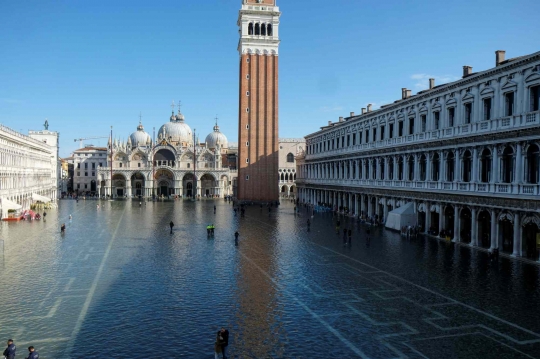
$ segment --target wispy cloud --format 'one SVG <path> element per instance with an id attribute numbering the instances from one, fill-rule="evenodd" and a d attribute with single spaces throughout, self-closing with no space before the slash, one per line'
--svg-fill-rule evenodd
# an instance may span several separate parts
<path id="1" fill-rule="evenodd" d="M 0 101 L 5 103 L 14 104 L 21 104 L 24 102 L 21 100 L 9 98 L 0 98 Z"/>
<path id="2" fill-rule="evenodd" d="M 338 112 L 343 111 L 343 106 L 324 106 L 319 109 L 321 110 L 319 111 L 328 113 L 333 112 Z"/>
<path id="3" fill-rule="evenodd" d="M 449 75 L 440 75 L 418 74 L 413 74 L 410 78 L 415 81 L 414 87 L 419 90 L 427 89 L 429 86 L 429 79 L 434 77 L 436 85 L 457 81 L 460 78 L 455 76 Z"/>

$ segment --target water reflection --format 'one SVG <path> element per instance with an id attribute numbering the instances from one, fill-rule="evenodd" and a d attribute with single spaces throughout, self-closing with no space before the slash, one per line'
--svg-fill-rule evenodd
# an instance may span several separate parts
<path id="1" fill-rule="evenodd" d="M 349 219 L 341 219 L 343 224 L 354 231 L 352 247 L 342 246 L 342 237 L 335 234 L 331 214 L 315 214 L 309 233 L 306 228 L 307 214 L 294 215 L 292 205 L 286 204 L 269 215 L 266 209 L 248 206 L 245 218 L 235 217 L 230 204 L 218 200 L 217 213 L 213 213 L 214 202 L 152 202 L 139 206 L 138 202 L 104 202 L 98 210 L 94 201 L 62 201 L 58 211 L 48 211 L 47 220 L 23 223 L 3 223 L 0 227 L 0 236 L 5 242 L 5 257 L 0 275 L 0 338 L 14 337 L 20 349 L 33 343 L 46 358 L 97 357 L 102 355 L 104 337 L 111 351 L 141 357 L 211 357 L 215 332 L 223 325 L 231 331 L 230 353 L 238 358 L 353 357 L 361 355 L 377 358 L 420 352 L 427 357 L 435 357 L 436 350 L 453 350 L 449 340 L 435 345 L 428 336 L 458 334 L 450 329 L 440 330 L 424 319 L 438 317 L 437 326 L 457 327 L 472 325 L 484 335 L 492 337 L 495 330 L 517 340 L 513 342 L 495 335 L 505 346 L 530 353 L 537 349 L 537 334 L 540 330 L 538 267 L 502 257 L 498 264 L 491 263 L 485 252 L 443 241 L 421 238 L 406 240 L 394 233 L 378 228 L 373 229 L 370 247 L 365 244 L 365 227 Z M 463 337 L 459 343 L 470 358 L 483 351 L 475 338 Z M 215 239 L 207 239 L 205 226 L 212 223 L 216 226 Z M 240 246 L 234 246 L 234 233 L 240 231 Z M 169 234 L 168 222 L 175 222 L 175 231 Z M 61 223 L 68 225 L 63 237 L 59 230 Z M 529 345 L 519 345 L 517 341 L 530 341 Z"/>

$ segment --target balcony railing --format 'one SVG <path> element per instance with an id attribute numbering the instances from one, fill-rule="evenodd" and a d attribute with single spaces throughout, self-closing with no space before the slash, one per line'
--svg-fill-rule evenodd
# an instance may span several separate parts
<path id="1" fill-rule="evenodd" d="M 388 139 L 381 140 L 376 142 L 365 143 L 327 151 L 320 153 L 306 155 L 306 161 L 337 155 L 350 154 L 361 151 L 375 148 L 388 147 L 404 144 L 412 144 L 442 138 L 453 138 L 457 136 L 467 136 L 479 133 L 499 131 L 531 126 L 540 124 L 540 111 L 536 111 L 520 115 L 510 116 L 462 125 L 455 127 L 447 128 L 421 133 Z"/>
<path id="2" fill-rule="evenodd" d="M 426 189 L 443 192 L 458 192 L 491 193 L 503 195 L 514 195 L 535 196 L 540 194 L 540 184 L 491 183 L 465 182 L 420 181 L 390 180 L 354 179 L 298 179 L 297 182 L 308 184 L 318 184 L 349 187 L 380 187 L 388 189 L 393 188 L 409 188 L 415 190 L 421 190 L 425 191 Z"/>

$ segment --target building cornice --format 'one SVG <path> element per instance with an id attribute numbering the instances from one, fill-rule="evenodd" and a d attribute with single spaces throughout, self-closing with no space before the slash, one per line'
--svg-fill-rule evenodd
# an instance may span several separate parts
<path id="1" fill-rule="evenodd" d="M 457 81 L 442 85 L 437 86 L 430 90 L 423 91 L 407 99 L 399 100 L 394 103 L 386 105 L 383 107 L 365 114 L 358 115 L 344 118 L 345 121 L 335 123 L 329 126 L 324 126 L 324 129 L 318 131 L 304 136 L 307 139 L 335 129 L 350 125 L 352 122 L 356 122 L 368 119 L 372 119 L 385 113 L 394 111 L 397 109 L 409 106 L 418 102 L 422 102 L 441 95 L 463 87 L 467 87 L 475 83 L 480 83 L 497 75 L 514 70 L 527 64 L 533 62 L 540 60 L 540 52 L 536 52 L 507 63 L 466 77 Z"/>

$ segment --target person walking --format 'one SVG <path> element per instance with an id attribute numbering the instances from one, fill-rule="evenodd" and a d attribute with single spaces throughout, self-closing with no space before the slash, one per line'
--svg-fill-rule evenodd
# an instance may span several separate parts
<path id="1" fill-rule="evenodd" d="M 30 346 L 28 347 L 29 355 L 26 359 L 39 359 L 39 355 L 38 352 L 36 352 L 34 347 L 32 346 Z"/>
<path id="2" fill-rule="evenodd" d="M 172 235 L 173 231 L 174 224 L 172 220 L 169 224 L 170 228 L 170 232 Z"/>
<path id="3" fill-rule="evenodd" d="M 310 231 L 310 226 L 311 222 L 309 218 L 307 220 L 307 230 Z"/>
<path id="4" fill-rule="evenodd" d="M 213 223 L 210 227 L 210 232 L 211 230 L 210 234 L 211 232 L 211 236 L 214 236 L 214 233 L 215 227 Z"/>
<path id="5" fill-rule="evenodd" d="M 5 358 L 6 359 L 15 359 L 16 351 L 16 347 L 12 339 L 8 339 L 7 344 L 7 348 L 4 350 L 3 355 Z"/>
<path id="6" fill-rule="evenodd" d="M 207 237 L 210 237 L 211 230 L 211 226 L 210 224 L 206 226 L 207 230 Z"/>
<path id="7" fill-rule="evenodd" d="M 235 238 L 235 245 L 238 246 L 238 243 L 239 233 L 237 230 L 234 234 Z"/>
<path id="8" fill-rule="evenodd" d="M 214 210 L 214 214 L 216 214 L 216 208 L 215 204 L 213 208 Z"/>
<path id="9" fill-rule="evenodd" d="M 64 222 L 61 226 L 61 233 L 65 233 L 66 226 Z"/>
<path id="10" fill-rule="evenodd" d="M 337 233 L 339 236 L 340 227 L 340 222 L 338 219 L 336 222 L 336 228 L 335 226 L 336 231 L 336 235 Z"/>
<path id="11" fill-rule="evenodd" d="M 347 243 L 347 228 L 344 228 L 343 231 L 343 245 L 346 245 Z"/>
<path id="12" fill-rule="evenodd" d="M 229 335 L 229 331 L 223 327 L 222 327 L 220 331 L 218 331 L 217 335 L 222 338 L 222 342 L 221 346 L 223 355 L 223 359 L 227 359 L 227 350 Z"/>

